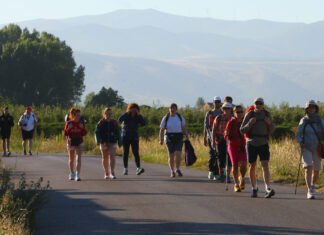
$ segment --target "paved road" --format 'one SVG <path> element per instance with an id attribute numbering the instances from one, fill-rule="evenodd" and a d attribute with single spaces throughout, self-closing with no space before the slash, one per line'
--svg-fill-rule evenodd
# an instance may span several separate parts
<path id="1" fill-rule="evenodd" d="M 42 155 L 30 157 L 17 157 L 3 158 L 3 164 L 11 168 L 14 172 L 14 177 L 18 177 L 19 173 L 26 172 L 27 179 L 36 179 L 41 176 L 50 181 L 52 188 L 49 202 L 39 213 L 37 219 L 36 234 L 173 234 L 324 234 L 324 195 L 319 195 L 317 200 L 305 200 L 305 189 L 300 189 L 296 197 L 293 193 L 295 188 L 279 185 L 274 185 L 278 195 L 271 199 L 258 198 L 254 199 L 250 198 L 250 190 L 240 193 L 224 190 L 224 184 L 208 182 L 206 176 L 206 172 L 189 169 L 183 169 L 184 177 L 172 179 L 168 177 L 169 173 L 167 166 L 150 164 L 142 164 L 146 172 L 141 176 L 135 176 L 134 162 L 130 160 L 130 175 L 126 176 L 121 175 L 122 168 L 121 159 L 117 160 L 117 181 L 108 181 L 103 179 L 103 171 L 101 167 L 101 159 L 97 157 L 83 157 L 82 182 L 68 181 L 67 157 L 63 155 Z M 263 186 L 259 196 L 263 196 Z"/>

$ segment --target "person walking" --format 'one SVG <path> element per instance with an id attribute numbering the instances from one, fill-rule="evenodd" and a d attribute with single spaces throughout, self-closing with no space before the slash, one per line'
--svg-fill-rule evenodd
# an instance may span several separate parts
<path id="1" fill-rule="evenodd" d="M 80 120 L 81 113 L 80 109 L 76 108 L 71 108 L 70 113 L 70 121 L 66 122 L 64 130 L 64 134 L 67 138 L 67 149 L 69 156 L 69 165 L 70 173 L 68 177 L 69 180 L 81 181 L 80 175 L 81 169 L 81 160 L 83 147 L 84 145 L 83 138 L 87 133 L 85 126 L 85 123 Z M 74 171 L 74 164 L 75 154 L 76 156 L 76 174 Z"/>
<path id="2" fill-rule="evenodd" d="M 243 121 L 244 115 L 242 106 L 238 105 L 233 108 L 234 113 L 234 117 L 228 122 L 225 131 L 225 139 L 228 138 L 228 151 L 231 161 L 233 167 L 234 189 L 235 192 L 240 192 L 245 189 L 245 182 L 244 178 L 246 173 L 247 161 L 247 157 L 245 145 L 246 145 L 245 137 L 240 133 L 240 127 Z M 240 167 L 241 178 L 238 177 L 239 174 L 238 170 Z"/>
<path id="3" fill-rule="evenodd" d="M 13 117 L 9 114 L 9 110 L 7 106 L 6 108 L 3 109 L 3 113 L 1 117 L 0 115 L 0 121 L 1 133 L 3 148 L 3 157 L 8 156 L 8 158 L 11 154 L 10 149 L 10 142 L 11 130 L 14 125 L 14 121 Z"/>
<path id="4" fill-rule="evenodd" d="M 266 193 L 264 198 L 270 198 L 275 195 L 275 191 L 271 189 L 270 182 L 270 177 L 269 162 L 270 158 L 269 143 L 269 137 L 273 132 L 275 128 L 273 123 L 272 118 L 270 113 L 264 109 L 264 102 L 263 98 L 256 98 L 254 101 L 254 109 L 250 110 L 245 116 L 242 124 L 240 129 L 241 133 L 246 134 L 246 143 L 247 155 L 250 167 L 249 176 L 250 174 L 250 180 L 252 187 L 252 192 L 251 197 L 257 197 L 258 189 L 256 185 L 256 176 L 257 156 L 259 155 L 262 167 Z"/>
<path id="5" fill-rule="evenodd" d="M 104 179 L 116 179 L 115 170 L 115 157 L 116 153 L 117 145 L 121 146 L 121 139 L 120 130 L 118 124 L 116 120 L 112 119 L 112 108 L 105 108 L 102 112 L 103 118 L 98 123 L 96 127 L 95 132 L 96 142 L 98 146 L 99 144 L 102 156 L 102 163 L 105 173 Z M 109 164 L 110 166 L 110 172 L 109 169 Z"/>
<path id="6" fill-rule="evenodd" d="M 214 148 L 212 142 L 212 128 L 213 122 L 214 120 L 217 116 L 222 114 L 221 105 L 222 105 L 221 101 L 221 97 L 217 96 L 213 97 L 213 102 L 214 108 L 206 113 L 204 123 L 204 145 L 209 148 L 209 154 L 208 169 L 209 173 L 208 175 L 208 179 L 213 180 L 220 180 L 218 164 L 218 160 L 217 153 Z"/>
<path id="7" fill-rule="evenodd" d="M 230 183 L 230 174 L 232 165 L 227 152 L 227 142 L 224 137 L 224 134 L 226 126 L 228 122 L 232 117 L 232 104 L 227 102 L 222 105 L 222 110 L 223 114 L 220 115 L 215 118 L 212 129 L 213 143 L 213 147 L 216 147 L 216 150 L 218 154 L 219 162 L 219 169 L 221 180 L 222 182 L 227 181 L 227 183 Z M 226 173 L 226 179 L 225 176 L 225 171 Z M 227 161 L 227 166 L 226 164 Z"/>
<path id="8" fill-rule="evenodd" d="M 181 178 L 183 175 L 180 169 L 184 134 L 188 139 L 188 135 L 185 126 L 185 120 L 181 114 L 177 113 L 178 107 L 176 103 L 172 103 L 169 108 L 169 112 L 163 118 L 160 126 L 159 143 L 163 146 L 163 139 L 165 143 L 168 151 L 169 159 L 169 165 L 171 172 L 170 177 L 176 177 L 176 173 Z"/>
<path id="9" fill-rule="evenodd" d="M 24 153 L 24 155 L 27 155 L 26 147 L 27 141 L 28 139 L 29 143 L 29 150 L 28 152 L 31 157 L 32 153 L 32 141 L 35 129 L 36 125 L 37 127 L 38 122 L 35 115 L 32 111 L 32 108 L 30 107 L 26 107 L 25 110 L 24 114 L 20 117 L 18 124 L 18 125 L 20 128 L 23 140 L 22 144 Z"/>
<path id="10" fill-rule="evenodd" d="M 128 105 L 126 112 L 119 117 L 118 120 L 122 125 L 122 137 L 123 151 L 124 175 L 128 175 L 128 163 L 129 149 L 131 145 L 133 154 L 135 158 L 135 163 L 137 168 L 136 170 L 136 174 L 139 175 L 143 174 L 145 169 L 141 168 L 139 152 L 139 140 L 138 127 L 146 125 L 146 123 L 144 119 L 140 113 L 140 108 L 137 103 L 132 103 Z"/>
<path id="11" fill-rule="evenodd" d="M 305 170 L 305 179 L 308 190 L 307 195 L 307 199 L 315 199 L 315 184 L 319 177 L 319 173 L 321 169 L 321 159 L 318 152 L 319 143 L 324 140 L 324 120 L 318 115 L 319 107 L 314 100 L 311 100 L 306 103 L 305 111 L 306 115 L 301 119 L 297 130 L 296 137 L 297 140 L 300 145 L 303 162 L 303 166 Z"/>

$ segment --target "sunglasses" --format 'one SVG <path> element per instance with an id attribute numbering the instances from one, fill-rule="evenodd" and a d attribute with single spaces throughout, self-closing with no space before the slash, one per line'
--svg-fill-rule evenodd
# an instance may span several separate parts
<path id="1" fill-rule="evenodd" d="M 234 113 L 241 114 L 244 112 L 242 111 L 237 111 Z"/>
<path id="2" fill-rule="evenodd" d="M 263 103 L 261 102 L 257 102 L 254 104 L 259 105 L 263 105 Z"/>

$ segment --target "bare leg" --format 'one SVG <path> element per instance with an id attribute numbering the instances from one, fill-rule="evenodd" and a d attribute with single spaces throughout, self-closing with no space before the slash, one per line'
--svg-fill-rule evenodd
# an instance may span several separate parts
<path id="1" fill-rule="evenodd" d="M 242 178 L 244 178 L 246 174 L 247 168 L 247 162 L 241 162 L 239 163 L 240 167 L 240 171 Z"/>
<path id="2" fill-rule="evenodd" d="M 77 160 L 76 164 L 77 172 L 80 173 L 81 167 L 81 163 L 82 151 L 82 147 L 77 147 L 76 150 L 77 157 L 76 161 Z"/>
<path id="3" fill-rule="evenodd" d="M 309 190 L 310 187 L 311 188 L 312 175 L 313 167 L 311 166 L 309 166 L 305 168 L 305 178 L 306 184 Z"/>
<path id="4" fill-rule="evenodd" d="M 171 171 L 174 171 L 174 161 L 175 153 L 171 153 L 173 154 L 169 154 L 169 166 Z"/>
<path id="5" fill-rule="evenodd" d="M 10 138 L 6 139 L 7 151 L 8 152 L 10 152 L 10 139 L 8 139 Z"/>
<path id="6" fill-rule="evenodd" d="M 3 148 L 3 152 L 6 153 L 6 139 L 2 139 Z"/>
<path id="7" fill-rule="evenodd" d="M 68 151 L 69 155 L 69 166 L 70 172 L 73 172 L 74 170 L 74 162 L 75 154 L 75 150 L 70 150 Z"/>
<path id="8" fill-rule="evenodd" d="M 238 175 L 238 168 L 239 164 L 238 163 L 234 163 L 236 164 L 233 164 L 233 176 L 234 182 L 235 184 L 239 184 Z"/>
<path id="9" fill-rule="evenodd" d="M 319 171 L 315 170 L 314 169 L 312 179 L 312 183 L 314 186 L 317 181 L 319 176 Z"/>
<path id="10" fill-rule="evenodd" d="M 104 169 L 106 176 L 109 172 L 108 161 L 108 150 L 103 150 L 101 151 L 102 155 L 102 165 Z"/>
<path id="11" fill-rule="evenodd" d="M 29 139 L 29 152 L 33 151 L 32 150 L 32 139 Z"/>
<path id="12" fill-rule="evenodd" d="M 255 176 L 256 168 L 256 162 L 252 162 L 254 163 L 250 163 L 250 171 L 249 169 L 250 182 L 252 186 L 252 187 L 256 187 L 256 174 Z"/>
<path id="13" fill-rule="evenodd" d="M 269 163 L 268 165 L 269 161 L 267 160 L 265 161 L 261 161 L 261 163 L 263 171 L 263 176 L 266 187 L 270 187 L 270 176 Z"/>
<path id="14" fill-rule="evenodd" d="M 26 151 L 26 140 L 23 140 L 22 143 L 23 150 Z"/>
<path id="15" fill-rule="evenodd" d="M 177 151 L 175 152 L 176 160 L 176 168 L 179 169 L 181 164 L 181 156 L 182 152 L 181 151 Z"/>
<path id="16" fill-rule="evenodd" d="M 115 167 L 115 160 L 116 148 L 111 147 L 109 155 L 110 161 L 111 174 L 112 173 L 114 173 Z"/>

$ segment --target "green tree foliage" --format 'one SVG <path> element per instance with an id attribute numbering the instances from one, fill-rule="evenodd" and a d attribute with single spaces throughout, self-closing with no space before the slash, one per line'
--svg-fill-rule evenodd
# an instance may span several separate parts
<path id="1" fill-rule="evenodd" d="M 99 105 L 111 106 L 122 107 L 124 103 L 124 99 L 123 97 L 118 95 L 118 91 L 117 90 L 113 90 L 110 86 L 108 89 L 104 87 L 102 87 L 102 88 L 96 95 L 94 92 L 90 93 L 86 96 L 85 102 L 85 106 L 101 106 Z"/>
<path id="2" fill-rule="evenodd" d="M 205 102 L 203 98 L 202 97 L 198 97 L 197 101 L 196 102 L 195 106 L 198 110 L 202 109 L 205 104 Z"/>
<path id="3" fill-rule="evenodd" d="M 70 105 L 81 100 L 80 98 L 85 88 L 84 83 L 84 66 L 77 67 L 73 57 L 72 49 L 63 41 L 56 37 L 45 32 L 40 33 L 35 30 L 31 33 L 28 29 L 21 30 L 19 26 L 12 24 L 4 27 L 0 31 L 0 96 L 7 97 L 14 103 L 28 105 L 33 104 L 38 105 L 42 104 L 55 105 Z"/>

